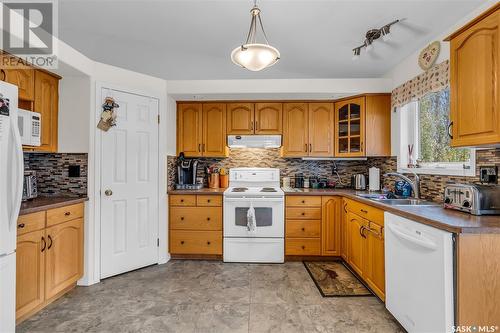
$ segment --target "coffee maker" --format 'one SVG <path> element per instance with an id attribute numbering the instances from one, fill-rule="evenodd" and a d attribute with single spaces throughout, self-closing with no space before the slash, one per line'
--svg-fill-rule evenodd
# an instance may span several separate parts
<path id="1" fill-rule="evenodd" d="M 196 184 L 196 180 L 198 164 L 198 160 L 192 159 L 187 159 L 184 157 L 184 153 L 181 152 L 178 158 L 178 163 L 177 167 L 178 179 L 176 186 L 177 189 L 197 189 L 204 185 L 201 184 Z"/>

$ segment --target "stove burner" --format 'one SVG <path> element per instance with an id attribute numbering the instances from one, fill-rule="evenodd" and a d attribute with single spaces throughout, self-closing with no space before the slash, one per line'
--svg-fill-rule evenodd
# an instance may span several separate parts
<path id="1" fill-rule="evenodd" d="M 273 188 L 266 187 L 262 188 L 260 192 L 276 192 L 278 191 L 274 188 Z"/>
<path id="2" fill-rule="evenodd" d="M 232 191 L 233 192 L 245 192 L 249 189 L 245 187 L 235 187 L 237 188 L 233 188 Z"/>

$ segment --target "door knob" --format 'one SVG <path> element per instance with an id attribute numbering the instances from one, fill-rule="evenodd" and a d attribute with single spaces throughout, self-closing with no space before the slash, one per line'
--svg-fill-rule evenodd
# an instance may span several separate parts
<path id="1" fill-rule="evenodd" d="M 107 196 L 111 196 L 113 194 L 112 190 L 108 189 L 106 190 L 105 191 L 105 195 Z"/>

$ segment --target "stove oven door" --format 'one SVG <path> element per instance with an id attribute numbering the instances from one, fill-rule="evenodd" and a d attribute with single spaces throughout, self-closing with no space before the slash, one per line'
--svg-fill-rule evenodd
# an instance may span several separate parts
<path id="1" fill-rule="evenodd" d="M 240 237 L 263 238 L 284 238 L 284 198 L 247 198 L 224 198 L 224 237 Z M 255 209 L 256 227 L 254 231 L 249 231 L 248 224 L 247 214 L 250 206 Z"/>

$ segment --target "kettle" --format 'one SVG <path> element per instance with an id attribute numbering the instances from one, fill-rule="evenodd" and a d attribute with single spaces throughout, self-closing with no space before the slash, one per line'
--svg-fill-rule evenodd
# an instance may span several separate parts
<path id="1" fill-rule="evenodd" d="M 365 190 L 366 188 L 366 176 L 362 174 L 356 174 L 351 177 L 351 186 L 353 189 L 360 190 Z"/>

